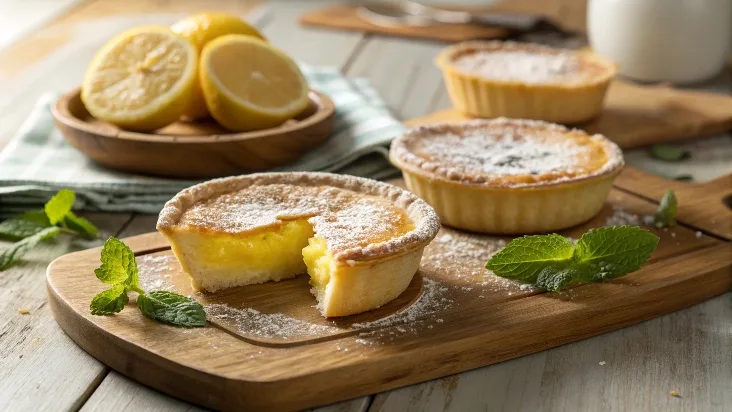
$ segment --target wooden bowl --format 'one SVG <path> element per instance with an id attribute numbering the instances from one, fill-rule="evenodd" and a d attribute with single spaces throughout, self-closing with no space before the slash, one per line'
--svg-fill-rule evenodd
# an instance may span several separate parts
<path id="1" fill-rule="evenodd" d="M 177 122 L 151 133 L 140 133 L 123 130 L 113 125 L 94 118 L 87 111 L 80 98 L 80 89 L 78 88 L 61 96 L 52 108 L 55 123 L 67 141 L 74 147 L 104 166 L 122 171 L 177 178 L 206 178 L 260 171 L 290 163 L 327 140 L 333 127 L 335 108 L 332 101 L 325 95 L 313 90 L 309 95 L 309 105 L 301 114 L 277 127 L 258 131 L 242 133 L 232 133 L 222 128 L 212 120 L 197 122 Z"/>

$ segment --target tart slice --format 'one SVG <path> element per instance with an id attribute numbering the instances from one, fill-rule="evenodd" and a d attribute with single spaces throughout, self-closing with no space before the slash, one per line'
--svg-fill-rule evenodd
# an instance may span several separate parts
<path id="1" fill-rule="evenodd" d="M 599 212 L 609 192 L 614 178 L 625 164 L 619 146 L 600 135 L 589 135 L 584 132 L 541 121 L 502 119 L 478 120 L 460 123 L 433 125 L 410 130 L 396 139 L 391 145 L 390 160 L 402 170 L 408 188 L 435 208 L 443 223 L 458 228 L 479 232 L 503 234 L 523 234 L 555 231 L 585 222 Z"/>
<path id="2" fill-rule="evenodd" d="M 552 48 L 534 44 L 494 41 L 472 41 L 448 47 L 438 57 L 436 63 L 442 71 L 448 91 L 454 106 L 466 115 L 488 118 L 503 117 L 541 120 L 559 123 L 572 124 L 586 121 L 600 114 L 607 88 L 617 72 L 615 64 L 592 54 Z"/>
<path id="3" fill-rule="evenodd" d="M 285 279 L 307 272 L 321 312 L 326 317 L 355 314 L 376 308 L 394 299 L 406 289 L 418 268 L 423 250 L 439 230 L 439 219 L 429 205 L 406 191 L 391 185 L 361 178 L 321 173 L 267 173 L 213 180 L 184 190 L 166 204 L 159 217 L 157 229 L 169 239 L 172 249 L 183 269 L 191 277 L 193 289 L 212 292 L 225 288 Z"/>

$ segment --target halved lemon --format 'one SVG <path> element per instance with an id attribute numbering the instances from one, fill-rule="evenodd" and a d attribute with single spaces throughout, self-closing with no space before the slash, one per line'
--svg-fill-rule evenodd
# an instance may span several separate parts
<path id="1" fill-rule="evenodd" d="M 265 40 L 261 33 L 255 28 L 237 16 L 221 12 L 205 12 L 190 16 L 172 25 L 171 28 L 174 32 L 192 43 L 196 48 L 199 53 L 208 42 L 223 35 L 230 34 L 239 34 L 252 36 L 260 39 Z M 185 113 L 186 119 L 193 120 L 208 116 L 208 112 L 202 92 L 199 84 L 197 83 L 194 89 L 194 96 L 190 107 Z"/>
<path id="2" fill-rule="evenodd" d="M 223 126 L 231 131 L 252 131 L 276 126 L 300 113 L 308 104 L 308 85 L 295 62 L 280 50 L 259 39 L 242 35 L 224 35 L 210 42 L 203 49 L 200 60 L 200 80 L 209 113 Z"/>
<path id="3" fill-rule="evenodd" d="M 95 117 L 127 129 L 142 131 L 149 131 L 157 129 L 176 121 L 190 105 L 194 86 L 197 79 L 197 51 L 192 44 L 165 27 L 140 27 L 125 32 L 112 39 L 98 52 L 87 70 L 82 86 L 81 98 L 88 111 Z"/>

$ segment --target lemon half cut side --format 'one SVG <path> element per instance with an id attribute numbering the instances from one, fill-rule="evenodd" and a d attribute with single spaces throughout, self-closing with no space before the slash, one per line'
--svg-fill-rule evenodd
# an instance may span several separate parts
<path id="1" fill-rule="evenodd" d="M 199 54 L 206 44 L 216 38 L 228 34 L 239 34 L 252 36 L 260 39 L 265 40 L 261 33 L 254 27 L 237 16 L 228 13 L 218 12 L 203 12 L 188 17 L 172 25 L 170 29 L 193 44 Z M 190 107 L 184 114 L 187 120 L 194 120 L 206 117 L 209 115 L 199 82 L 195 86 L 193 99 Z"/>
<path id="2" fill-rule="evenodd" d="M 308 103 L 308 85 L 296 63 L 284 53 L 268 43 L 250 36 L 238 35 L 225 35 L 208 43 L 202 51 L 199 68 L 201 84 L 208 109 L 212 116 L 224 127 L 234 132 L 243 132 L 275 127 L 292 118 L 304 110 Z"/>
<path id="3" fill-rule="evenodd" d="M 165 126 L 177 120 L 190 105 L 197 76 L 197 51 L 193 45 L 167 28 L 154 26 L 131 29 L 113 38 L 96 54 L 87 71 L 82 86 L 81 100 L 92 116 L 130 130 L 141 131 L 151 131 Z"/>

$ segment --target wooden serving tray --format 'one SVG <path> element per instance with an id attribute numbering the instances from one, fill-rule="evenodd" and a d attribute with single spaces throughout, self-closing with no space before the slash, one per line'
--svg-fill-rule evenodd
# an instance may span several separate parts
<path id="1" fill-rule="evenodd" d="M 642 216 L 653 214 L 663 190 L 671 186 L 679 196 L 679 226 L 666 230 L 653 230 L 661 239 L 658 248 L 643 269 L 613 281 L 577 286 L 558 293 L 548 293 L 492 276 L 483 268 L 490 255 L 509 240 L 443 228 L 426 250 L 419 271 L 403 296 L 375 311 L 329 321 L 317 314 L 305 275 L 292 280 L 241 287 L 214 294 L 192 294 L 208 309 L 210 324 L 203 329 L 182 329 L 156 323 L 144 317 L 131 302 L 122 313 L 108 317 L 91 316 L 88 308 L 92 297 L 105 288 L 92 273 L 99 263 L 100 247 L 57 258 L 48 268 L 47 281 L 50 305 L 59 324 L 78 345 L 112 368 L 144 384 L 181 399 L 215 409 L 236 410 L 292 410 L 330 403 L 428 380 L 532 353 L 627 326 L 695 304 L 729 290 L 732 285 L 732 212 L 729 207 L 732 175 L 700 186 L 664 181 L 631 168 L 622 172 L 601 213 L 587 223 L 562 233 L 575 238 L 591 228 L 608 224 L 608 219 L 642 225 Z M 170 289 L 187 295 L 193 292 L 162 235 L 152 233 L 125 239 L 138 257 L 141 283 L 145 289 Z"/>
<path id="2" fill-rule="evenodd" d="M 305 25 L 342 30 L 347 30 L 384 35 L 449 42 L 455 42 L 480 39 L 500 39 L 512 34 L 509 30 L 475 24 L 432 24 L 421 26 L 395 24 L 393 25 L 375 24 L 359 16 L 358 4 L 337 4 L 310 11 L 300 17 L 300 22 Z M 541 15 L 560 26 L 562 30 L 574 32 L 584 32 L 586 20 L 586 0 L 500 0 L 487 2 L 490 6 L 460 6 L 444 0 L 443 5 L 432 5 L 440 8 L 457 9 L 482 13 L 494 11 L 499 12 L 527 13 Z M 377 2 L 389 0 L 373 0 Z"/>
<path id="3" fill-rule="evenodd" d="M 732 97 L 720 94 L 674 88 L 664 85 L 641 85 L 621 80 L 615 80 L 609 89 L 604 108 L 598 117 L 584 124 L 574 125 L 589 132 L 603 134 L 623 148 L 632 148 L 667 142 L 697 138 L 702 138 L 732 130 Z M 407 123 L 411 126 L 441 122 L 464 121 L 470 118 L 453 109 L 449 109 L 411 120 Z"/>
<path id="4" fill-rule="evenodd" d="M 376 24 L 362 17 L 359 13 L 359 6 L 354 4 L 339 4 L 308 12 L 300 17 L 300 23 L 307 25 L 328 28 L 382 34 L 400 37 L 435 40 L 449 42 L 456 42 L 475 39 L 498 39 L 507 37 L 511 32 L 502 28 L 483 26 L 476 24 L 443 24 L 439 23 L 421 26 L 409 25 L 388 25 Z"/>
<path id="5" fill-rule="evenodd" d="M 310 91 L 308 107 L 299 115 L 277 127 L 251 132 L 233 133 L 224 129 L 212 120 L 191 122 L 177 122 L 151 133 L 141 133 L 126 131 L 91 116 L 83 105 L 78 88 L 61 96 L 51 109 L 57 126 L 66 140 L 78 150 L 104 166 L 121 171 L 177 178 L 208 178 L 267 170 L 292 162 L 308 151 L 320 145 L 329 138 L 335 116 L 335 106 L 328 96 L 316 91 Z"/>

